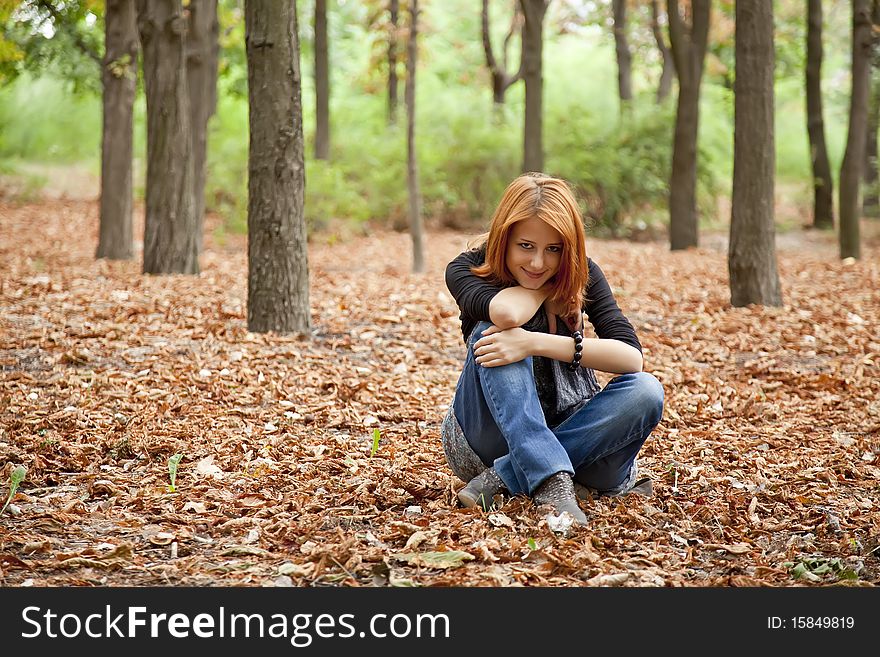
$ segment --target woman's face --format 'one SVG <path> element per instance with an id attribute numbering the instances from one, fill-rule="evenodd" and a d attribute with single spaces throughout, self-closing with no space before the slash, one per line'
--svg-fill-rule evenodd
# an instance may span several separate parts
<path id="1" fill-rule="evenodd" d="M 520 286 L 529 289 L 540 289 L 559 269 L 563 246 L 563 239 L 559 232 L 536 217 L 532 218 L 518 222 L 512 227 L 508 242 L 505 264 L 513 277 Z"/>

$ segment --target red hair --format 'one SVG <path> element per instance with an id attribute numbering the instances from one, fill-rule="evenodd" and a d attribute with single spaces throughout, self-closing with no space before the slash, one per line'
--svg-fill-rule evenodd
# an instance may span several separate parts
<path id="1" fill-rule="evenodd" d="M 480 246 L 485 245 L 486 255 L 484 264 L 471 268 L 474 274 L 503 285 L 516 285 L 516 280 L 506 266 L 506 256 L 512 227 L 518 222 L 536 217 L 559 233 L 563 243 L 559 269 L 552 279 L 554 290 L 548 300 L 558 303 L 573 313 L 580 312 L 588 279 L 588 268 L 584 229 L 580 211 L 573 193 L 565 181 L 538 173 L 527 173 L 519 176 L 508 185 L 492 218 L 488 233 L 481 237 Z"/>

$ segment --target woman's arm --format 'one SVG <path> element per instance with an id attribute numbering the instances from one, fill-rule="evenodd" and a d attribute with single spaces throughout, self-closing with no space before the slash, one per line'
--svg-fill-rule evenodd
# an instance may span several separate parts
<path id="1" fill-rule="evenodd" d="M 582 366 L 605 372 L 617 374 L 633 373 L 642 371 L 643 363 L 642 353 L 630 345 L 615 339 L 584 338 L 581 362 Z M 571 362 L 574 352 L 574 338 L 548 334 L 534 334 L 532 356 L 542 356 L 565 362 Z"/>
<path id="2" fill-rule="evenodd" d="M 574 351 L 574 338 L 538 332 L 530 332 L 521 328 L 501 329 L 494 325 L 485 331 L 482 338 L 475 343 L 476 362 L 487 367 L 494 367 L 520 361 L 529 356 L 541 356 L 565 362 L 571 362 Z M 613 339 L 585 338 L 583 342 L 581 365 L 605 372 L 617 374 L 641 372 L 643 364 L 642 354 L 639 350 L 623 342 Z"/>
<path id="3" fill-rule="evenodd" d="M 521 326 L 531 319 L 544 302 L 549 293 L 549 289 L 542 288 L 537 290 L 533 290 L 518 286 L 503 289 L 494 296 L 489 305 L 489 311 L 490 321 L 500 329 L 507 329 Z"/>

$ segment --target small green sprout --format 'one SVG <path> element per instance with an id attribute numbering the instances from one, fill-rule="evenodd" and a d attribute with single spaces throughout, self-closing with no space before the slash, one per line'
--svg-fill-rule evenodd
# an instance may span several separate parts
<path id="1" fill-rule="evenodd" d="M 535 552 L 538 548 L 537 544 L 535 540 L 535 539 L 530 537 L 527 542 L 530 550 Z"/>
<path id="2" fill-rule="evenodd" d="M 4 512 L 11 502 L 16 493 L 19 486 L 26 476 L 27 470 L 23 465 L 18 465 L 13 471 L 10 477 L 10 491 L 7 499 L 4 505 L 0 511 L 0 516 Z"/>
<path id="3" fill-rule="evenodd" d="M 371 451 L 370 456 L 371 458 L 375 454 L 378 449 L 380 437 L 380 432 L 378 428 L 374 428 L 372 434 L 373 438 Z"/>
<path id="4" fill-rule="evenodd" d="M 169 488 L 170 492 L 176 492 L 176 479 L 178 466 L 183 457 L 183 454 L 179 453 L 172 456 L 168 459 L 168 468 L 170 480 L 171 483 Z"/>

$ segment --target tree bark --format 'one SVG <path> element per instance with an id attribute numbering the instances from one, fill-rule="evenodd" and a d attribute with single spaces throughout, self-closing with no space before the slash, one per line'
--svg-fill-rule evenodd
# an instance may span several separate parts
<path id="1" fill-rule="evenodd" d="M 412 271 L 416 273 L 425 272 L 424 243 L 424 235 L 422 213 L 422 204 L 420 191 L 416 153 L 415 132 L 415 115 L 418 19 L 419 12 L 418 0 L 410 0 L 410 31 L 408 47 L 407 68 L 407 77 L 405 89 L 405 96 L 407 115 L 407 176 L 409 199 L 410 229 L 413 246 L 413 262 Z"/>
<path id="2" fill-rule="evenodd" d="M 205 202 L 205 189 L 207 174 L 207 149 L 209 120 L 216 110 L 219 43 L 219 26 L 217 10 L 217 0 L 190 0 L 188 9 L 189 19 L 187 38 L 187 80 L 189 91 L 194 176 L 193 191 L 197 229 L 197 247 L 200 254 L 203 250 Z"/>
<path id="3" fill-rule="evenodd" d="M 522 67 L 525 91 L 524 149 L 523 172 L 539 172 L 543 170 L 544 161 L 542 133 L 543 111 L 542 101 L 543 95 L 542 59 L 543 55 L 543 21 L 549 0 L 520 0 L 524 20 L 522 46 Z"/>
<path id="4" fill-rule="evenodd" d="M 663 60 L 662 70 L 657 90 L 656 100 L 659 105 L 664 102 L 671 92 L 675 72 L 674 68 L 674 64 L 671 52 L 665 41 L 659 22 L 659 11 L 658 0 L 651 0 L 651 8 L 652 12 L 651 27 L 654 37 Z"/>
<path id="5" fill-rule="evenodd" d="M 880 194 L 877 163 L 878 155 L 878 129 L 880 129 L 880 78 L 876 73 L 877 64 L 876 59 L 876 52 L 872 57 L 871 70 L 869 74 L 870 82 L 868 122 L 867 126 L 864 167 L 862 212 L 864 216 L 873 217 L 880 217 Z"/>
<path id="6" fill-rule="evenodd" d="M 774 194 L 775 158 L 774 125 L 774 67 L 773 10 L 771 2 L 750 2 L 739 0 L 735 8 L 735 53 L 736 73 L 734 87 L 735 99 L 734 164 L 728 264 L 732 305 L 736 307 L 754 304 L 778 306 L 782 304 L 775 251 Z"/>
<path id="7" fill-rule="evenodd" d="M 521 13 L 515 10 L 509 33 L 505 39 L 503 48 L 504 58 L 504 64 L 499 64 L 494 55 L 490 32 L 489 7 L 489 0 L 482 0 L 481 21 L 482 42 L 487 65 L 491 76 L 493 95 L 493 102 L 496 107 L 504 104 L 507 89 L 522 78 L 522 65 L 516 73 L 512 74 L 507 71 L 506 63 L 507 48 L 513 34 L 517 31 L 521 31 Z"/>
<path id="8" fill-rule="evenodd" d="M 691 0 L 692 23 L 689 29 L 684 25 L 679 13 L 678 0 L 668 0 L 668 14 L 671 48 L 679 84 L 679 90 L 675 126 L 669 203 L 670 217 L 670 241 L 672 250 L 684 249 L 698 245 L 698 218 L 696 202 L 697 141 L 698 131 L 700 88 L 710 20 L 711 0 Z"/>
<path id="9" fill-rule="evenodd" d="M 327 22 L 327 13 L 326 0 L 315 0 L 314 27 L 315 40 L 314 49 L 315 64 L 316 114 L 315 149 L 315 158 L 321 160 L 329 159 L 330 136 L 329 97 L 330 93 Z"/>
<path id="10" fill-rule="evenodd" d="M 248 72 L 249 119 L 248 200 L 248 329 L 255 332 L 296 332 L 307 335 L 310 330 L 308 254 L 304 212 L 305 169 L 302 118 L 300 61 L 295 0 L 273 1 L 245 0 L 246 51 Z"/>
<path id="11" fill-rule="evenodd" d="M 612 0 L 613 27 L 618 75 L 618 84 L 619 96 L 622 106 L 632 100 L 632 75 L 631 66 L 632 58 L 626 34 L 626 0 Z"/>
<path id="12" fill-rule="evenodd" d="M 860 258 L 860 217 L 859 188 L 862 175 L 867 126 L 871 47 L 871 0 L 853 0 L 852 27 L 852 87 L 847 142 L 840 173 L 839 196 L 840 227 L 839 234 L 840 258 Z"/>
<path id="13" fill-rule="evenodd" d="M 390 14 L 391 32 L 389 36 L 388 51 L 388 121 L 389 125 L 395 124 L 397 120 L 398 92 L 397 61 L 398 30 L 399 8 L 399 0 L 390 0 Z"/>
<path id="14" fill-rule="evenodd" d="M 99 239 L 95 257 L 124 260 L 133 258 L 132 183 L 133 130 L 133 106 L 136 88 L 138 43 L 137 16 L 134 0 L 107 0 L 105 8 L 105 54 L 102 66 L 103 98 L 102 151 Z"/>
<path id="15" fill-rule="evenodd" d="M 823 56 L 822 33 L 823 21 L 821 0 L 808 0 L 807 33 L 806 78 L 807 126 L 810 145 L 814 195 L 814 209 L 813 228 L 833 228 L 833 181 L 826 146 L 822 105 L 821 70 Z"/>
<path id="16" fill-rule="evenodd" d="M 192 136 L 189 108 L 189 94 L 186 75 L 186 22 L 180 0 L 138 0 L 138 25 L 143 51 L 143 63 L 147 105 L 147 173 L 143 272 L 151 274 L 177 273 L 194 274 L 199 271 L 193 177 Z"/>

